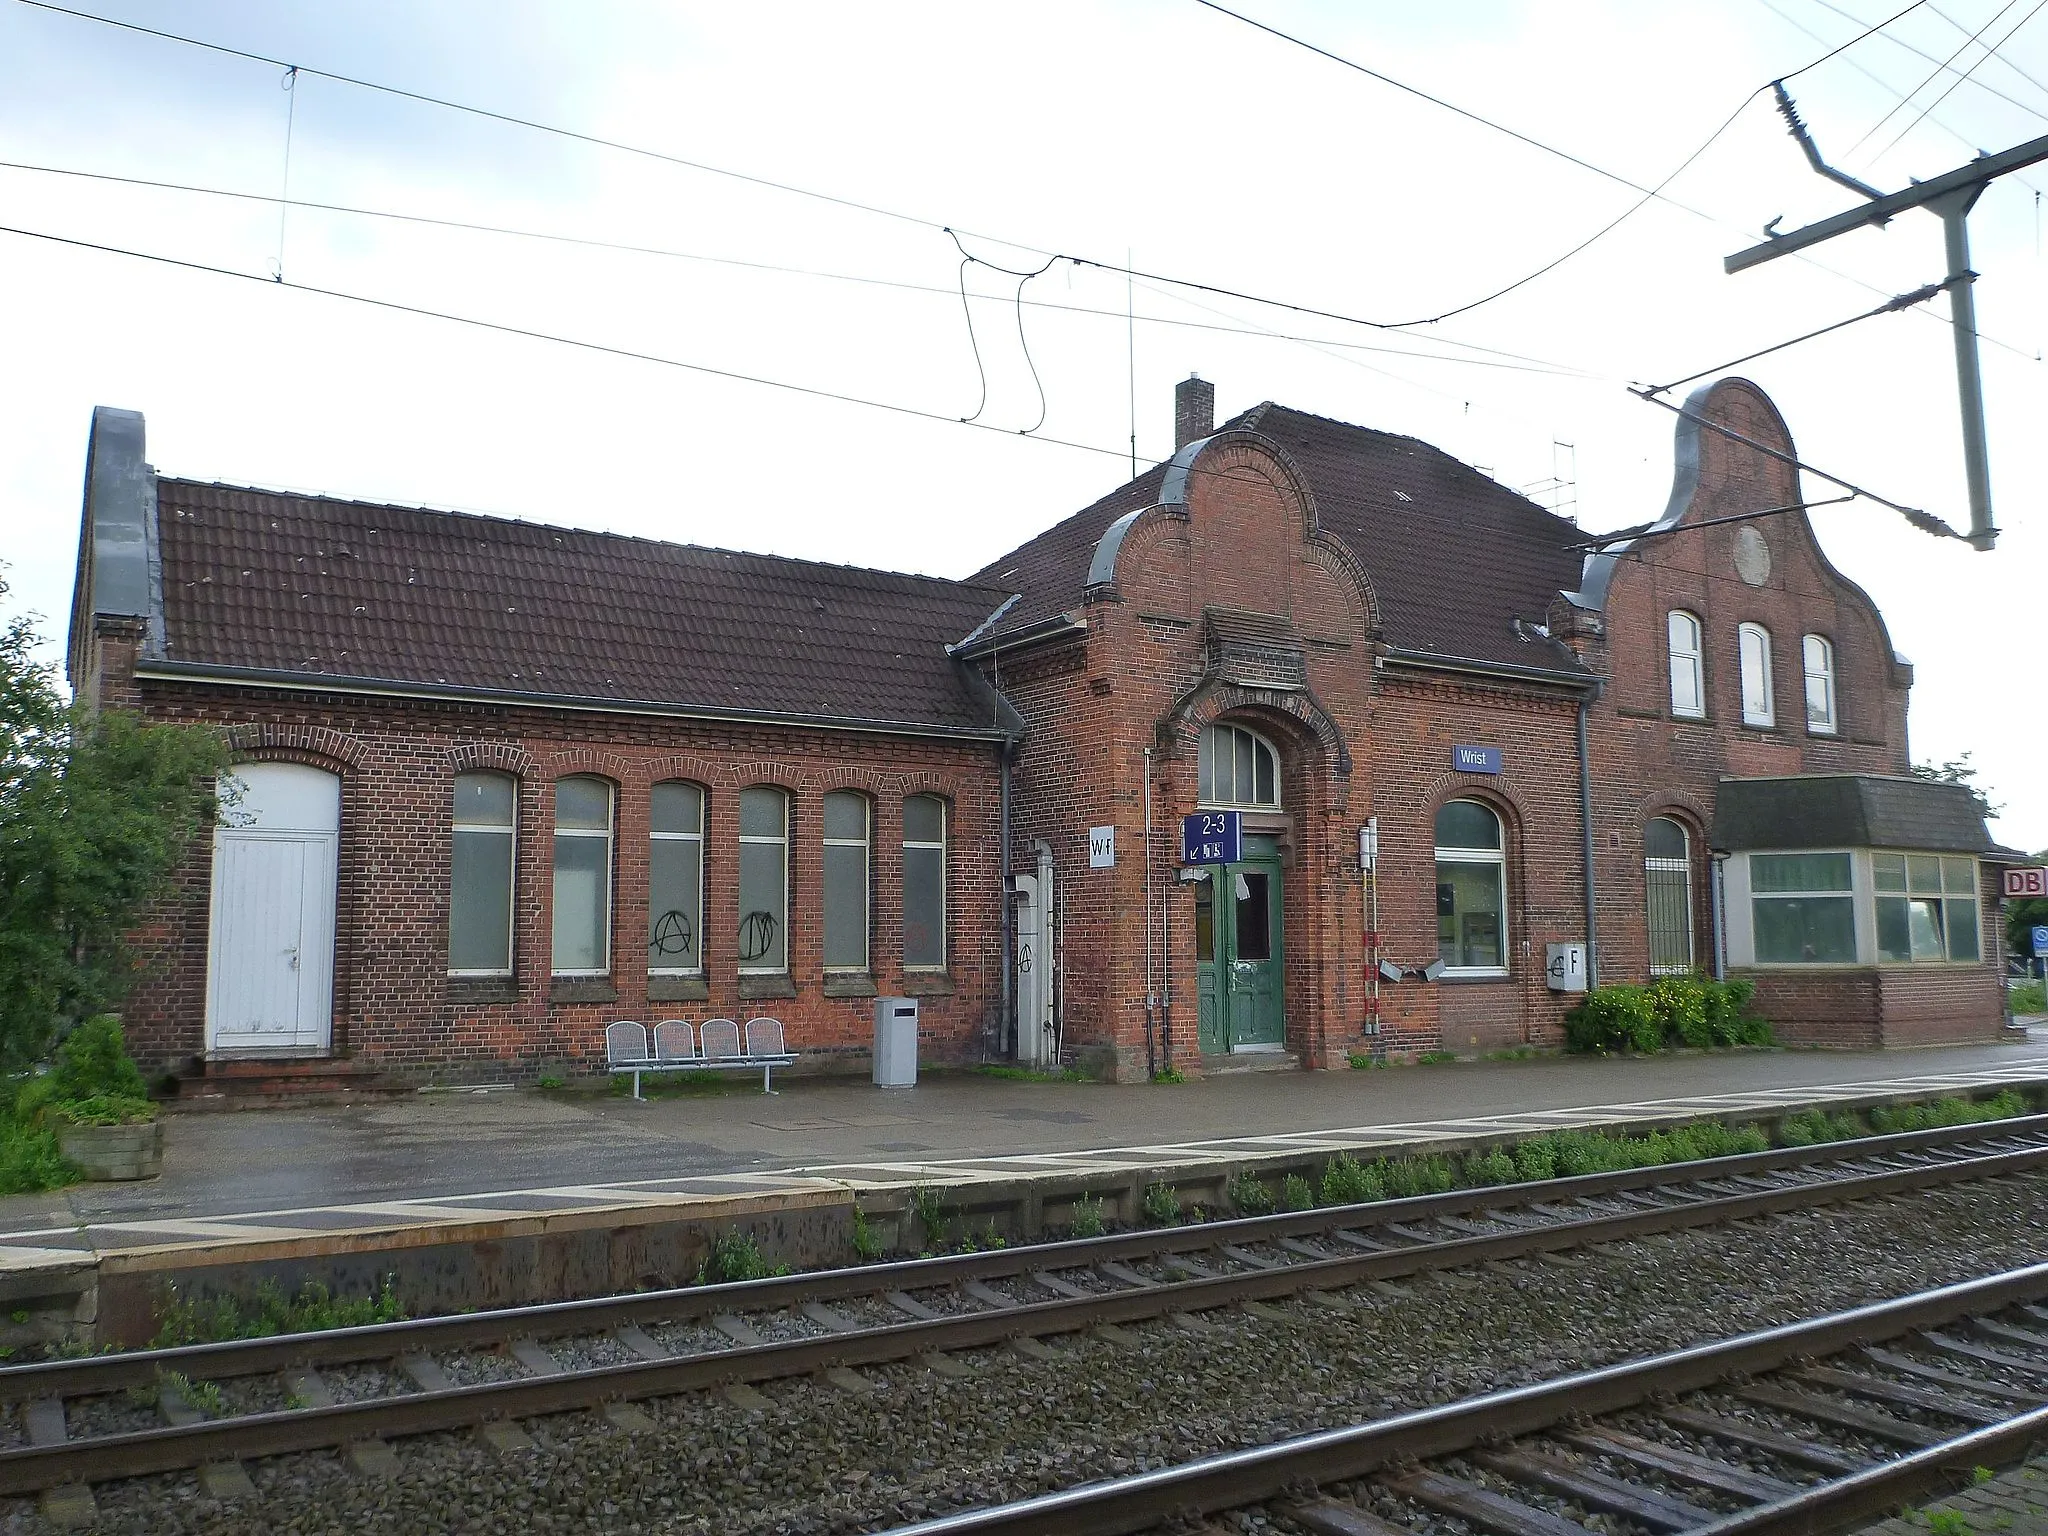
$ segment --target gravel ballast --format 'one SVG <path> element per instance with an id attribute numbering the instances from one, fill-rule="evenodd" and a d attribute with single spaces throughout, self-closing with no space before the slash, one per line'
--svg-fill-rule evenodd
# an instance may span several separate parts
<path id="1" fill-rule="evenodd" d="M 239 1533 L 500 1532 L 834 1533 L 881 1529 L 952 1508 L 1029 1494 L 1517 1385 L 2048 1259 L 2048 1176 L 2028 1175 L 1734 1226 L 1684 1231 L 1569 1256 L 1401 1281 L 1403 1295 L 1355 1289 L 1348 1312 L 1298 1301 L 1209 1316 L 1213 1326 L 1127 1325 L 1120 1343 L 1089 1335 L 1049 1341 L 1057 1358 L 1037 1361 L 1008 1350 L 963 1354 L 965 1380 L 914 1364 L 862 1368 L 874 1391 L 849 1391 L 816 1379 L 762 1385 L 768 1408 L 742 1409 L 718 1392 L 642 1402 L 654 1431 L 627 1433 L 594 1412 L 525 1422 L 535 1448 L 505 1454 L 473 1434 L 422 1437 L 397 1444 L 398 1475 L 374 1478 L 337 1456 L 305 1456 L 249 1465 L 258 1496 L 229 1504 L 207 1496 L 189 1474 L 100 1487 L 98 1531 Z M 5 1530 L 48 1530 L 29 1503 L 13 1504 Z"/>

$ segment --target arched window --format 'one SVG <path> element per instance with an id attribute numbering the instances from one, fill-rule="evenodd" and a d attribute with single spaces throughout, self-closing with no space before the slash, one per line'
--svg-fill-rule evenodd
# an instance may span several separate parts
<path id="1" fill-rule="evenodd" d="M 906 970 L 925 971 L 943 970 L 947 963 L 947 805 L 940 797 L 915 794 L 905 799 L 903 817 L 903 964 Z"/>
<path id="2" fill-rule="evenodd" d="M 836 791 L 823 796 L 823 882 L 824 966 L 827 971 L 864 972 L 869 969 L 870 807 L 867 797 L 852 791 Z"/>
<path id="3" fill-rule="evenodd" d="M 1693 968 L 1692 881 L 1688 834 L 1683 824 L 1669 817 L 1656 817 L 1647 822 L 1644 838 L 1650 965 L 1652 975 L 1685 974 Z"/>
<path id="4" fill-rule="evenodd" d="M 1238 726 L 1219 724 L 1203 728 L 1198 751 L 1198 791 L 1200 803 L 1210 805 L 1277 808 L 1280 802 L 1277 754 L 1269 743 L 1251 731 Z"/>
<path id="5" fill-rule="evenodd" d="M 739 841 L 739 927 L 737 953 L 740 974 L 783 974 L 788 970 L 786 936 L 788 897 L 788 795 L 773 786 L 757 786 L 741 790 Z"/>
<path id="6" fill-rule="evenodd" d="M 512 970 L 512 928 L 516 802 L 516 779 L 499 772 L 458 773 L 454 787 L 448 966 L 451 975 L 507 976 Z"/>
<path id="7" fill-rule="evenodd" d="M 608 974 L 609 966 L 613 807 L 612 786 L 602 778 L 575 776 L 556 781 L 553 862 L 554 901 L 551 969 L 556 975 L 591 976 Z"/>
<path id="8" fill-rule="evenodd" d="M 1744 623 L 1738 630 L 1743 724 L 1769 728 L 1775 724 L 1771 637 L 1768 630 L 1758 624 Z"/>
<path id="9" fill-rule="evenodd" d="M 1703 667 L 1702 625 L 1697 616 L 1687 611 L 1674 609 L 1667 616 L 1671 708 L 1674 715 L 1691 718 L 1703 718 L 1705 714 Z"/>
<path id="10" fill-rule="evenodd" d="M 649 971 L 657 975 L 695 975 L 703 973 L 702 922 L 704 867 L 705 792 L 696 784 L 662 781 L 650 790 L 649 921 Z"/>
<path id="11" fill-rule="evenodd" d="M 1436 902 L 1439 936 L 1439 956 L 1450 975 L 1506 975 L 1505 855 L 1501 821 L 1492 809 L 1477 801 L 1455 800 L 1444 805 L 1435 818 Z"/>
<path id="12" fill-rule="evenodd" d="M 1816 633 L 1803 636 L 1802 649 L 1807 729 L 1812 734 L 1834 734 L 1838 731 L 1834 654 L 1832 642 Z"/>

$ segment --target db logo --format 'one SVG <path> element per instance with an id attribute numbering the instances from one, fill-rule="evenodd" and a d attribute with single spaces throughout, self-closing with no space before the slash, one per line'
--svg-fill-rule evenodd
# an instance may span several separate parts
<path id="1" fill-rule="evenodd" d="M 2041 867 L 2016 867 L 2003 870 L 2003 894 L 2007 899 L 2024 898 L 2048 898 L 2048 870 Z"/>

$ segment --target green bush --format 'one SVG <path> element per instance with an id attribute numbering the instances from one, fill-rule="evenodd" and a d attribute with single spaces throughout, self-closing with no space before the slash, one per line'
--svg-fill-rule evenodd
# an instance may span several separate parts
<path id="1" fill-rule="evenodd" d="M 159 1330 L 151 1345 L 159 1348 L 359 1326 L 405 1320 L 406 1314 L 395 1292 L 395 1277 L 387 1277 L 377 1291 L 368 1297 L 335 1297 L 326 1285 L 310 1281 L 288 1298 L 275 1282 L 265 1281 L 249 1303 L 227 1296 L 187 1301 L 172 1286 L 165 1294 Z"/>
<path id="2" fill-rule="evenodd" d="M 1664 977 L 1647 986 L 1620 984 L 1592 989 L 1565 1017 L 1566 1049 L 1578 1053 L 1656 1052 L 1677 1044 L 1700 1049 L 1772 1043 L 1768 1024 L 1748 1011 L 1755 987 L 1747 978 L 1720 982 L 1696 975 Z"/>
<path id="3" fill-rule="evenodd" d="M 1553 1140 L 1547 1136 L 1540 1136 L 1513 1147 L 1512 1154 L 1520 1181 L 1538 1181 L 1557 1177 L 1557 1153 Z"/>
<path id="4" fill-rule="evenodd" d="M 24 1085 L 15 1099 L 15 1113 L 24 1123 L 36 1124 L 51 1120 L 83 1124 L 117 1124 L 153 1121 L 157 1109 L 148 1100 L 146 1083 L 127 1052 L 119 1020 L 111 1015 L 100 1015 L 79 1024 L 59 1044 L 53 1066 Z"/>
<path id="5" fill-rule="evenodd" d="M 1070 1232 L 1074 1238 L 1091 1238 L 1101 1236 L 1105 1228 L 1105 1201 L 1099 1197 L 1092 1198 L 1084 1195 L 1075 1199 L 1070 1208 Z"/>
<path id="6" fill-rule="evenodd" d="M 1314 1207 L 1316 1202 L 1313 1188 L 1303 1176 L 1291 1172 L 1283 1180 L 1281 1202 L 1283 1209 L 1292 1212 L 1306 1211 Z"/>
<path id="7" fill-rule="evenodd" d="M 1362 1166 L 1348 1154 L 1341 1152 L 1325 1166 L 1321 1180 L 1320 1203 L 1326 1205 L 1342 1205 L 1357 1204 L 1386 1198 L 1387 1189 L 1377 1166 Z"/>
<path id="8" fill-rule="evenodd" d="M 1155 1181 L 1145 1188 L 1141 1201 L 1141 1210 L 1146 1219 L 1157 1225 L 1173 1225 L 1178 1223 L 1182 1215 L 1179 1195 L 1172 1186 L 1162 1181 Z"/>
<path id="9" fill-rule="evenodd" d="M 2012 1011 L 2016 1014 L 2039 1014 L 2048 1011 L 2048 984 L 2038 978 L 2020 983 L 2009 990 L 2009 1000 Z"/>
<path id="10" fill-rule="evenodd" d="M 55 1133 L 47 1127 L 23 1124 L 10 1114 L 0 1113 L 0 1195 L 35 1193 L 62 1187 L 79 1179 L 81 1173 L 63 1157 Z"/>
<path id="11" fill-rule="evenodd" d="M 1521 1177 L 1515 1159 L 1504 1149 L 1496 1148 L 1468 1158 L 1462 1171 L 1461 1182 L 1466 1187 L 1481 1188 L 1518 1182 Z"/>
<path id="12" fill-rule="evenodd" d="M 1229 1180 L 1226 1189 L 1226 1197 L 1230 1206 L 1241 1215 L 1252 1216 L 1268 1214 L 1274 1209 L 1273 1193 L 1252 1172 L 1240 1170 Z"/>
<path id="13" fill-rule="evenodd" d="M 729 1230 L 714 1237 L 695 1278 L 698 1284 L 721 1284 L 757 1280 L 790 1273 L 788 1264 L 769 1264 L 753 1236 L 736 1230 Z"/>

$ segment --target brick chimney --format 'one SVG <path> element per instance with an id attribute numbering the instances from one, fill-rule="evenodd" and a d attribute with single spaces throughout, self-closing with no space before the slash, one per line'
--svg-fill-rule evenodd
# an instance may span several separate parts
<path id="1" fill-rule="evenodd" d="M 1215 390 L 1213 385 L 1193 374 L 1175 387 L 1175 451 L 1191 442 L 1210 436 L 1214 429 Z"/>

